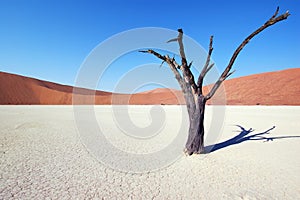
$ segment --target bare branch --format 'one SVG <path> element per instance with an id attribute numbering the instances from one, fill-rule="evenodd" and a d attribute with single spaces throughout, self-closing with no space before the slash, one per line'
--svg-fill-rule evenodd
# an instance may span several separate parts
<path id="1" fill-rule="evenodd" d="M 214 65 L 214 63 L 213 63 L 211 64 L 210 64 L 206 71 L 206 73 L 210 71 Z"/>
<path id="2" fill-rule="evenodd" d="M 200 74 L 199 75 L 197 83 L 198 89 L 198 94 L 203 94 L 202 90 L 203 82 L 204 78 L 207 73 L 213 66 L 213 64 L 209 65 L 211 57 L 213 50 L 213 36 L 210 37 L 209 51 L 207 57 L 206 62 Z"/>
<path id="3" fill-rule="evenodd" d="M 175 68 L 175 69 L 179 74 L 183 82 L 183 79 L 181 75 L 180 74 L 177 69 L 180 68 L 179 64 L 176 62 L 174 57 L 171 59 L 168 55 L 164 56 L 155 51 L 151 49 L 147 49 L 149 50 L 140 50 L 139 52 L 152 54 L 158 58 L 162 60 L 161 66 L 164 62 L 167 62 L 168 64 L 171 68 Z"/>
<path id="4" fill-rule="evenodd" d="M 229 74 L 229 73 L 237 57 L 246 44 L 255 36 L 267 28 L 279 22 L 280 21 L 287 19 L 289 15 L 290 15 L 288 11 L 285 13 L 277 17 L 279 11 L 279 7 L 278 6 L 275 12 L 270 19 L 266 22 L 259 28 L 249 35 L 238 47 L 233 54 L 229 62 L 229 63 L 211 90 L 206 96 L 205 98 L 208 100 L 209 99 L 214 95 L 216 91 L 224 80 L 233 73 Z"/>
<path id="5" fill-rule="evenodd" d="M 164 61 L 166 61 L 166 57 L 164 56 L 163 56 L 155 51 L 151 49 L 147 49 L 149 50 L 140 50 L 139 52 L 145 53 L 149 53 L 154 55 L 160 59 Z"/>
<path id="6" fill-rule="evenodd" d="M 236 70 L 233 71 L 227 74 L 228 75 L 224 78 L 226 79 L 236 71 Z"/>
<path id="7" fill-rule="evenodd" d="M 160 69 L 162 66 L 165 62 L 165 60 L 163 60 L 159 67 Z"/>
<path id="8" fill-rule="evenodd" d="M 208 69 L 207 68 L 209 65 L 211 57 L 213 50 L 213 36 L 210 36 L 209 53 L 208 51 L 208 53 L 205 65 L 204 64 L 204 69 Z"/>
<path id="9" fill-rule="evenodd" d="M 181 58 L 181 64 L 180 68 L 183 74 L 183 76 L 187 84 L 188 84 L 187 87 L 191 87 L 193 95 L 197 93 L 197 86 L 195 83 L 194 77 L 190 70 L 189 66 L 188 66 L 185 54 L 183 42 L 183 31 L 182 29 L 178 29 L 178 35 L 177 40 L 179 45 L 179 49 Z"/>
<path id="10" fill-rule="evenodd" d="M 272 20 L 273 19 L 278 15 L 279 11 L 279 6 L 277 6 L 277 8 L 275 12 L 269 20 Z"/>
<path id="11" fill-rule="evenodd" d="M 176 79 L 178 82 L 181 88 L 185 93 L 186 90 L 186 86 L 182 77 L 177 69 L 178 64 L 176 63 L 175 59 L 169 59 L 171 58 L 167 55 L 164 57 L 166 58 L 165 62 L 167 62 L 170 68 L 174 74 Z"/>
<path id="12" fill-rule="evenodd" d="M 178 41 L 178 38 L 174 38 L 169 40 L 168 39 L 167 43 Z"/>
<path id="13" fill-rule="evenodd" d="M 174 74 L 176 79 L 180 86 L 183 92 L 188 108 L 189 116 L 193 116 L 190 113 L 194 111 L 196 106 L 193 95 L 192 94 L 192 89 L 188 83 L 189 82 L 184 81 L 183 77 L 181 75 L 178 70 L 179 69 L 182 67 L 176 62 L 174 57 L 172 58 L 171 59 L 168 55 L 164 56 L 155 51 L 151 49 L 147 49 L 149 50 L 140 50 L 139 52 L 152 54 L 162 60 L 167 63 Z"/>
<path id="14" fill-rule="evenodd" d="M 183 66 L 187 66 L 187 62 L 184 49 L 183 40 L 183 31 L 182 29 L 178 29 L 178 34 L 179 32 L 177 39 L 177 40 L 179 44 L 180 50 L 179 48 L 180 52 L 180 55 L 182 60 L 182 64 Z"/>

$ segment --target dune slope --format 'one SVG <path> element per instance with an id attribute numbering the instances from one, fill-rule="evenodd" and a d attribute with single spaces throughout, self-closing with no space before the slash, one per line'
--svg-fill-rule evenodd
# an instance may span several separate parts
<path id="1" fill-rule="evenodd" d="M 215 104 L 242 105 L 300 105 L 300 68 L 294 68 L 280 71 L 258 74 L 227 80 L 224 82 L 226 94 L 226 102 L 219 103 L 213 99 L 211 103 Z M 72 104 L 73 87 L 40 80 L 23 76 L 0 72 L 0 104 L 5 105 L 10 104 L 17 105 L 21 104 L 25 105 L 36 104 L 41 104 L 68 105 Z M 97 91 L 96 92 L 85 89 L 80 89 L 83 99 L 76 103 L 83 104 L 87 102 L 85 99 L 88 95 L 95 99 L 94 104 L 133 104 L 140 105 L 163 104 L 185 104 L 181 91 L 170 89 L 160 89 L 162 88 L 135 94 L 114 94 L 109 92 Z M 203 89 L 207 93 L 209 86 Z M 95 98 L 93 96 L 95 93 Z"/>

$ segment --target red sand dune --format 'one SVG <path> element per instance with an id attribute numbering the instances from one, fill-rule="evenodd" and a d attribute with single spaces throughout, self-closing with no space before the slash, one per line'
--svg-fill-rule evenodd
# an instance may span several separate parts
<path id="1" fill-rule="evenodd" d="M 300 68 L 296 68 L 275 72 L 271 72 L 236 78 L 225 81 L 226 100 L 226 104 L 233 105 L 300 105 Z M 73 92 L 73 87 L 30 78 L 12 74 L 0 72 L 0 104 L 4 105 L 11 104 L 15 105 L 22 104 L 57 104 L 61 105 L 68 104 L 72 104 Z M 77 93 L 78 96 L 76 104 L 84 104 L 88 103 L 103 104 L 143 104 L 147 105 L 152 104 L 184 104 L 184 99 L 181 91 L 169 89 L 157 89 L 145 92 L 130 95 L 128 94 L 113 94 L 109 92 L 97 91 L 94 98 L 95 91 L 84 89 L 80 89 Z M 218 100 L 218 93 L 209 104 L 224 104 L 224 102 Z M 208 87 L 204 87 L 204 91 L 208 92 Z"/>

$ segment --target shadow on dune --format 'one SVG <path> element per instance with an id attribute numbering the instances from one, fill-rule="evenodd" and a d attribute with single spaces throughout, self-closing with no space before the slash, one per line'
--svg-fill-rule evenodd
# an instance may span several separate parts
<path id="1" fill-rule="evenodd" d="M 251 129 L 247 130 L 243 127 L 239 125 L 235 125 L 241 129 L 241 132 L 236 136 L 226 141 L 212 145 L 206 146 L 205 149 L 205 153 L 210 153 L 221 149 L 247 141 L 256 140 L 262 140 L 263 142 L 274 141 L 272 140 L 291 138 L 300 138 L 300 136 L 284 136 L 270 137 L 266 137 L 266 136 L 271 130 L 275 129 L 275 126 L 263 132 L 250 135 L 250 133 L 254 131 L 254 129 L 250 128 Z"/>

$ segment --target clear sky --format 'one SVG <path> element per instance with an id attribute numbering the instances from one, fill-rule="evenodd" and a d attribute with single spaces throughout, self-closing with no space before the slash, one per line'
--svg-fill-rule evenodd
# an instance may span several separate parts
<path id="1" fill-rule="evenodd" d="M 92 1 L 82 0 L 0 0 L 0 71 L 8 72 L 69 85 L 74 85 L 75 78 L 82 63 L 87 56 L 97 45 L 113 35 L 133 28 L 150 27 L 161 27 L 176 30 L 181 27 L 187 35 L 199 42 L 203 47 L 207 48 L 210 35 L 214 35 L 214 49 L 213 58 L 220 70 L 224 69 L 237 45 L 249 34 L 264 23 L 275 11 L 277 6 L 280 6 L 280 14 L 288 10 L 292 13 L 288 20 L 281 22 L 266 30 L 250 42 L 239 56 L 233 68 L 238 71 L 231 77 L 236 77 L 258 73 L 300 67 L 300 42 L 299 38 L 300 32 L 300 0 L 292 0 L 193 0 L 180 1 L 172 0 L 102 0 Z M 134 60 L 139 54 L 123 59 L 125 68 L 119 72 L 115 71 L 114 75 L 119 76 L 134 67 Z M 98 89 L 107 90 L 112 90 L 108 83 L 100 85 Z M 118 79 L 111 74 L 111 83 Z M 153 58 L 153 62 L 159 63 L 159 60 Z"/>

